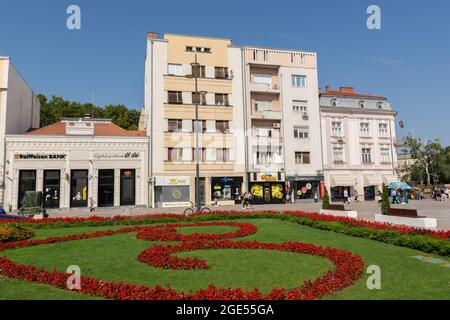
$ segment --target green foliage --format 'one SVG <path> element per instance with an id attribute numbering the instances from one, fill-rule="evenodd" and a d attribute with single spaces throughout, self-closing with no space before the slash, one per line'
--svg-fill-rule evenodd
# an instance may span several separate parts
<path id="1" fill-rule="evenodd" d="M 95 118 L 111 118 L 113 123 L 127 130 L 137 130 L 140 116 L 140 112 L 134 109 L 129 109 L 123 105 L 108 105 L 102 108 L 89 103 L 85 103 L 83 104 L 66 100 L 61 97 L 54 96 L 49 100 L 46 96 L 42 94 L 38 96 L 41 104 L 40 125 L 42 127 L 52 124 L 58 121 L 62 118 L 76 118 L 85 116 L 86 114 L 90 114 Z"/>
<path id="2" fill-rule="evenodd" d="M 19 224 L 10 224 L 6 225 L 0 225 L 0 243 L 4 242 L 8 242 L 24 240 L 31 238 L 33 235 L 33 229 Z"/>
<path id="3" fill-rule="evenodd" d="M 381 208 L 381 212 L 383 215 L 387 215 L 389 211 L 390 207 L 389 192 L 387 187 L 383 182 L 382 187 L 382 191 Z"/>
<path id="4" fill-rule="evenodd" d="M 326 186 L 324 189 L 324 195 L 322 201 L 322 209 L 326 210 L 327 209 L 328 209 L 330 202 L 330 200 L 328 192 Z"/>
<path id="5" fill-rule="evenodd" d="M 419 184 L 423 183 L 427 185 L 436 185 L 440 183 L 450 183 L 450 147 L 444 148 L 439 139 L 431 140 L 424 142 L 419 138 L 409 135 L 406 140 L 406 150 L 410 153 L 414 163 L 408 168 L 410 172 L 410 180 Z"/>

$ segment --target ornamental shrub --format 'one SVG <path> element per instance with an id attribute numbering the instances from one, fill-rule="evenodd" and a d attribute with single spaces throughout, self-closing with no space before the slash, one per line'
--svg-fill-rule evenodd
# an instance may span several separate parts
<path id="1" fill-rule="evenodd" d="M 387 186 L 383 183 L 382 188 L 382 193 L 381 208 L 381 212 L 383 215 L 387 215 L 389 211 L 390 208 L 389 193 Z"/>
<path id="2" fill-rule="evenodd" d="M 7 225 L 0 225 L 0 243 L 16 241 L 25 240 L 30 238 L 33 236 L 33 232 L 32 228 L 16 224 L 11 224 Z"/>
<path id="3" fill-rule="evenodd" d="M 330 202 L 329 196 L 326 186 L 324 189 L 324 195 L 322 201 L 322 209 L 326 210 L 327 209 L 328 209 Z"/>

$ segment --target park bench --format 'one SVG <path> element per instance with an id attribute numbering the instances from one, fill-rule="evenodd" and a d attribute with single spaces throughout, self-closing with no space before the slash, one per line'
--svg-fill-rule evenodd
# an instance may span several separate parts
<path id="1" fill-rule="evenodd" d="M 388 212 L 388 215 L 393 216 L 405 217 L 414 218 L 426 218 L 423 216 L 419 216 L 417 210 L 415 209 L 410 209 L 394 208 L 390 208 Z"/>

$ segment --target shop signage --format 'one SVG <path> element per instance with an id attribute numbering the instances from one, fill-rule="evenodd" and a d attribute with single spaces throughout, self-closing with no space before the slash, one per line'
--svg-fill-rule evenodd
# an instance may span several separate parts
<path id="1" fill-rule="evenodd" d="M 17 160 L 65 160 L 67 155 L 65 154 L 56 154 L 54 153 L 50 154 L 32 153 L 20 154 L 22 153 L 17 153 L 15 154 L 14 155 L 14 159 Z"/>
<path id="2" fill-rule="evenodd" d="M 260 177 L 262 181 L 277 181 L 277 176 L 274 176 L 270 173 L 265 173 L 260 176 Z"/>
<path id="3" fill-rule="evenodd" d="M 98 153 L 94 153 L 94 158 L 97 159 L 136 159 L 140 158 L 140 153 L 138 152 L 111 152 L 96 152 Z"/>
<path id="4" fill-rule="evenodd" d="M 169 176 L 167 177 L 156 177 L 155 185 L 158 186 L 189 186 L 190 184 L 190 177 L 186 176 L 181 176 L 177 177 L 173 176 Z"/>

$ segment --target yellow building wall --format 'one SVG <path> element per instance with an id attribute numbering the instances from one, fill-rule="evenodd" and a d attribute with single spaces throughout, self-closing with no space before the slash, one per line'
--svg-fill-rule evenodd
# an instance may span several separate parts
<path id="1" fill-rule="evenodd" d="M 203 91 L 216 93 L 232 94 L 232 81 L 230 80 L 217 79 L 205 78 L 198 78 L 198 90 Z M 165 90 L 170 91 L 174 91 L 195 92 L 195 81 L 196 80 L 178 76 L 165 76 L 164 79 L 165 85 L 164 83 Z"/>
<path id="2" fill-rule="evenodd" d="M 189 64 L 193 62 L 195 58 L 195 53 L 186 51 L 186 46 L 199 47 L 206 47 L 211 49 L 211 53 L 197 53 L 198 61 L 201 65 L 205 65 L 221 67 L 228 67 L 228 56 L 227 58 L 228 47 L 231 43 L 231 40 L 227 39 L 223 39 L 177 35 L 165 34 L 164 39 L 168 41 L 168 63 L 181 64 Z"/>
<path id="3" fill-rule="evenodd" d="M 215 106 L 205 106 L 199 105 L 199 120 L 226 120 L 233 121 L 233 107 Z M 195 105 L 178 105 L 166 104 L 164 108 L 164 119 L 195 119 Z"/>

